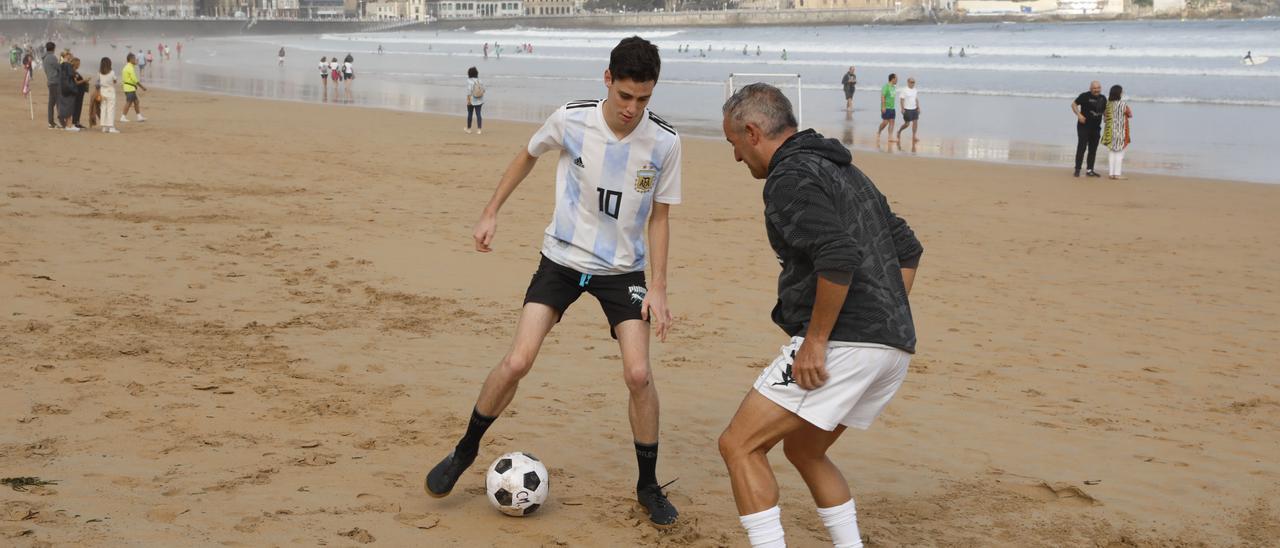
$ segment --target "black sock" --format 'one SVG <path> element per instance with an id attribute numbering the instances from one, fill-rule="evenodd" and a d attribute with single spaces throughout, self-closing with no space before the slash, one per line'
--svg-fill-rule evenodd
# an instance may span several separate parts
<path id="1" fill-rule="evenodd" d="M 474 459 L 478 452 L 479 444 L 484 434 L 496 419 L 498 417 L 488 417 L 480 414 L 474 407 L 465 435 L 458 443 L 455 448 L 455 456 L 467 460 Z"/>
<path id="2" fill-rule="evenodd" d="M 656 467 L 658 451 L 658 443 L 644 444 L 635 441 L 635 447 L 639 472 L 637 484 L 637 489 L 657 484 L 656 473 Z"/>

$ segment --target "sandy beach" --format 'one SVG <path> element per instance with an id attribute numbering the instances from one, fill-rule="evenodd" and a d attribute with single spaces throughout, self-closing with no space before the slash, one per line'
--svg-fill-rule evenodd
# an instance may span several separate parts
<path id="1" fill-rule="evenodd" d="M 448 499 L 429 499 L 422 478 L 460 435 L 483 377 L 506 350 L 551 210 L 554 161 L 544 159 L 502 212 L 494 254 L 472 251 L 471 227 L 511 156 L 524 145 L 534 125 L 491 122 L 482 136 L 463 134 L 460 118 L 161 91 L 143 94 L 147 123 L 121 125 L 121 136 L 45 130 L 43 75 L 35 77 L 36 121 L 29 123 L 16 72 L 4 72 L 0 141 L 0 477 L 34 476 L 59 482 L 22 491 L 0 487 L 0 545 L 33 546 L 745 546 L 715 441 L 758 372 L 786 340 L 769 319 L 778 268 L 765 239 L 760 189 L 722 141 L 685 139 L 685 203 L 673 209 L 670 295 L 677 322 L 669 342 L 654 345 L 655 376 L 663 400 L 660 472 L 683 519 L 669 531 L 652 528 L 633 502 L 634 465 L 618 351 L 594 302 L 581 300 L 553 332 L 514 403 L 490 431 L 478 462 Z M 855 159 L 911 224 L 927 249 L 911 296 L 920 344 L 904 388 L 872 430 L 848 432 L 832 452 L 855 491 L 861 529 L 875 546 L 1265 546 L 1280 536 L 1280 252 L 1280 186 L 1135 175 L 1127 181 L 1072 179 L 1071 171 L 857 152 Z M 513 449 L 537 454 L 551 470 L 551 498 L 542 511 L 526 520 L 502 516 L 483 499 L 484 464 Z M 777 451 L 783 515 L 791 545 L 817 547 L 829 542 L 802 482 Z"/>

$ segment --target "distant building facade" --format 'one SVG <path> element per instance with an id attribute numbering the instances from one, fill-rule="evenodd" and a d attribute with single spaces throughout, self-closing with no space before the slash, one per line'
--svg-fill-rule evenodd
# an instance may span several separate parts
<path id="1" fill-rule="evenodd" d="M 506 17 L 516 17 L 524 14 L 523 0 L 444 0 L 429 3 L 430 7 L 429 13 L 442 20 L 455 19 Z"/>
<path id="2" fill-rule="evenodd" d="M 577 0 L 524 0 L 523 5 L 524 15 L 535 16 L 573 15 L 581 11 L 582 7 L 582 2 Z"/>
<path id="3" fill-rule="evenodd" d="M 408 1 L 400 1 L 392 0 L 390 1 L 375 1 L 366 3 L 364 19 L 387 20 L 407 19 L 407 15 Z"/>
<path id="4" fill-rule="evenodd" d="M 299 17 L 308 18 L 340 18 L 345 16 L 345 4 L 343 0 L 299 0 Z"/>

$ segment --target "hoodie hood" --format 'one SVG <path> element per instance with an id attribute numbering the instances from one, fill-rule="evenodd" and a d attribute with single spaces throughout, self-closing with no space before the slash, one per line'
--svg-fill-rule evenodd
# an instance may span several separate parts
<path id="1" fill-rule="evenodd" d="M 789 157 L 805 153 L 817 155 L 837 165 L 850 165 L 852 161 L 852 154 L 845 146 L 836 139 L 826 138 L 812 129 L 807 129 L 791 136 L 782 144 L 772 157 L 769 167 L 769 173 L 773 172 L 775 168 Z"/>

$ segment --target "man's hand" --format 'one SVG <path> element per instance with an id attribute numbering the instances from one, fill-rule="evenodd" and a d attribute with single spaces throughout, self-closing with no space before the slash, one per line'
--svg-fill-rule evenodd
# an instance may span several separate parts
<path id="1" fill-rule="evenodd" d="M 473 234 L 474 244 L 477 251 L 486 253 L 492 251 L 491 245 L 496 233 L 496 215 L 485 212 L 477 222 Z"/>
<path id="2" fill-rule="evenodd" d="M 659 341 L 665 342 L 669 328 L 673 323 L 673 317 L 667 305 L 667 296 L 664 288 L 649 289 L 641 305 L 641 311 L 642 319 L 649 321 L 656 326 L 656 334 Z"/>
<path id="3" fill-rule="evenodd" d="M 1087 123 L 1086 122 L 1086 118 L 1083 114 L 1077 113 L 1078 123 L 1083 124 Z"/>
<path id="4" fill-rule="evenodd" d="M 802 343 L 793 360 L 792 374 L 799 386 L 807 390 L 813 390 L 822 386 L 828 379 L 826 364 L 827 345 L 825 341 L 819 342 L 806 338 Z"/>

